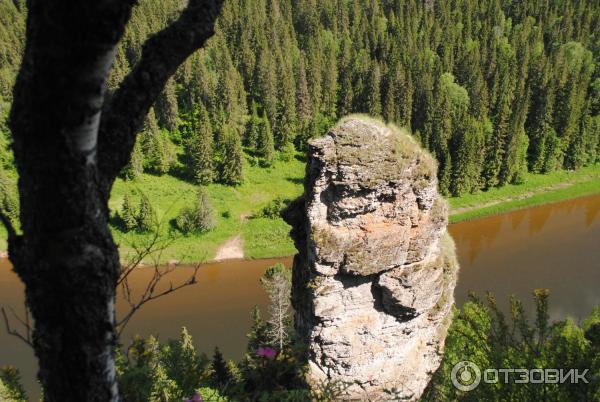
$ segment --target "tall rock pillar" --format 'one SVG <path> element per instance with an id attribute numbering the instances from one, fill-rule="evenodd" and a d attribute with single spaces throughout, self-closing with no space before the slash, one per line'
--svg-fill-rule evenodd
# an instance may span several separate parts
<path id="1" fill-rule="evenodd" d="M 436 163 L 407 133 L 366 117 L 351 116 L 344 119 L 323 138 L 312 140 L 309 144 L 304 196 L 293 202 L 284 215 L 293 228 L 292 233 L 298 252 L 294 259 L 292 300 L 296 312 L 295 323 L 298 332 L 308 345 L 309 380 L 313 382 L 336 381 L 347 384 L 347 399 L 359 400 L 418 399 L 441 360 L 445 336 L 449 325 L 458 269 L 452 240 L 447 233 L 447 203 L 437 194 Z"/>

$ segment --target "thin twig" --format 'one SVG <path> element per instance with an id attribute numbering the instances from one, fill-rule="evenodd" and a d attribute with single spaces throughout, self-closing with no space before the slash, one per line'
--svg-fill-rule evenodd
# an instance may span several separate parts
<path id="1" fill-rule="evenodd" d="M 10 335 L 15 337 L 19 339 L 28 345 L 28 346 L 33 347 L 33 345 L 31 341 L 29 328 L 27 328 L 28 331 L 26 336 L 24 336 L 18 331 L 11 328 L 9 320 L 5 310 L 3 306 L 0 310 L 2 314 L 4 321 L 7 333 Z M 20 321 L 21 321 L 18 317 L 16 318 Z"/>
<path id="2" fill-rule="evenodd" d="M 131 308 L 127 314 L 120 320 L 116 323 L 118 336 L 121 335 L 125 327 L 133 316 L 142 306 L 151 301 L 162 297 L 188 286 L 194 285 L 197 281 L 197 276 L 200 266 L 199 264 L 195 266 L 194 271 L 188 280 L 176 286 L 175 287 L 171 281 L 169 288 L 159 293 L 155 293 L 156 287 L 164 277 L 173 271 L 173 269 L 168 270 L 163 273 L 161 273 L 158 266 L 155 267 L 155 271 L 152 279 L 149 281 L 143 294 L 138 301 L 134 304 L 130 302 Z"/>

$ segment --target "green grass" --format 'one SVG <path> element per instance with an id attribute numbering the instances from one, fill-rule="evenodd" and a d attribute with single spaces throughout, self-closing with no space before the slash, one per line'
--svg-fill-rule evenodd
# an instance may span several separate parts
<path id="1" fill-rule="evenodd" d="M 525 183 L 518 185 L 509 185 L 499 188 L 491 189 L 485 192 L 479 192 L 449 199 L 451 210 L 450 222 L 454 223 L 465 220 L 475 219 L 519 209 L 540 205 L 593 194 L 600 193 L 600 164 L 582 168 L 576 171 L 559 171 L 546 174 L 527 174 Z"/>
<path id="2" fill-rule="evenodd" d="M 119 179 L 115 184 L 110 202 L 112 213 L 120 210 L 124 194 L 128 192 L 137 207 L 139 191 L 143 191 L 149 198 L 161 223 L 160 232 L 163 238 L 168 239 L 169 245 L 160 258 L 163 262 L 173 259 L 184 262 L 206 261 L 213 258 L 219 246 L 234 236 L 242 234 L 245 258 L 262 258 L 292 255 L 296 251 L 289 236 L 290 227 L 281 219 L 249 218 L 275 198 L 293 199 L 301 194 L 303 189 L 301 182 L 305 172 L 305 163 L 297 156 L 284 160 L 277 160 L 272 167 L 266 169 L 251 165 L 246 161 L 244 167 L 244 183 L 236 188 L 213 183 L 207 187 L 208 195 L 217 212 L 217 227 L 212 231 L 204 234 L 182 235 L 174 229 L 170 223 L 184 206 L 192 206 L 196 196 L 198 186 L 171 176 L 156 176 L 145 174 L 136 180 L 127 182 Z M 600 164 L 575 171 L 561 171 L 543 175 L 527 174 L 525 184 L 511 185 L 449 199 L 451 210 L 450 222 L 480 218 L 509 211 L 592 194 L 600 192 Z M 126 260 L 133 247 L 146 244 L 152 236 L 135 232 L 125 233 L 117 229 L 113 229 L 114 236 L 120 247 L 122 258 Z M 0 227 L 0 250 L 6 250 L 6 231 Z"/>
<path id="3" fill-rule="evenodd" d="M 256 218 L 250 217 L 276 198 L 294 199 L 302 193 L 303 189 L 301 182 L 305 166 L 304 162 L 294 156 L 285 161 L 277 159 L 271 168 L 262 168 L 245 163 L 244 168 L 244 181 L 242 185 L 235 187 L 213 184 L 207 186 L 208 195 L 217 213 L 217 224 L 215 229 L 207 233 L 185 236 L 174 230 L 170 221 L 174 219 L 184 206 L 193 206 L 198 186 L 170 176 L 155 176 L 143 174 L 138 180 L 127 182 L 119 179 L 115 184 L 109 205 L 112 211 L 120 211 L 124 194 L 128 191 L 136 206 L 139 198 L 138 191 L 143 191 L 149 198 L 155 210 L 160 226 L 160 232 L 165 238 L 170 237 L 170 246 L 162 253 L 161 260 L 166 261 L 173 259 L 181 261 L 203 261 L 212 259 L 220 245 L 230 238 L 242 233 L 245 257 L 256 258 L 291 255 L 294 251 L 293 244 L 289 236 L 290 227 L 280 219 Z M 116 228 L 113 232 L 120 246 L 122 257 L 132 250 L 133 245 L 142 245 L 150 239 L 151 235 L 146 235 L 135 232 L 124 233 Z"/>

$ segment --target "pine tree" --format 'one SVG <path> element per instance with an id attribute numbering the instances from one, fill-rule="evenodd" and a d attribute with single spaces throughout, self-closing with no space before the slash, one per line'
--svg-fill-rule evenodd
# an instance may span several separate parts
<path id="1" fill-rule="evenodd" d="M 276 67 L 271 52 L 265 47 L 261 51 L 257 68 L 257 75 L 256 79 L 259 97 L 266 113 L 273 120 L 277 115 L 278 110 L 277 87 L 278 80 Z"/>
<path id="2" fill-rule="evenodd" d="M 156 223 L 156 219 L 154 211 L 152 206 L 147 196 L 142 193 L 141 195 L 137 218 L 137 229 L 143 232 L 147 232 L 155 229 Z"/>
<path id="3" fill-rule="evenodd" d="M 178 128 L 179 116 L 179 111 L 176 92 L 176 87 L 173 77 L 167 81 L 167 82 L 162 92 L 157 101 L 157 114 L 159 125 L 170 131 L 174 131 Z"/>
<path id="4" fill-rule="evenodd" d="M 247 353 L 254 354 L 259 347 L 268 344 L 267 325 L 262 319 L 260 310 L 258 306 L 254 306 L 251 312 L 251 318 L 252 324 L 250 332 L 246 336 L 248 340 L 247 347 Z"/>
<path id="5" fill-rule="evenodd" d="M 273 162 L 274 158 L 274 144 L 273 135 L 269 121 L 268 117 L 264 116 L 261 120 L 262 120 L 259 127 L 259 133 L 257 143 L 257 149 L 262 159 L 262 163 L 266 166 L 271 166 Z"/>
<path id="6" fill-rule="evenodd" d="M 220 175 L 220 179 L 222 183 L 230 185 L 238 185 L 242 183 L 243 179 L 243 154 L 240 136 L 234 131 L 227 127 L 225 127 L 221 154 Z"/>
<path id="7" fill-rule="evenodd" d="M 227 367 L 227 363 L 224 359 L 222 354 L 218 347 L 215 347 L 211 365 L 212 372 L 211 375 L 211 379 L 214 385 L 220 389 L 225 388 L 231 380 L 231 376 Z"/>
<path id="8" fill-rule="evenodd" d="M 366 109 L 370 115 L 377 117 L 381 116 L 382 112 L 381 99 L 381 74 L 379 65 L 377 62 L 373 62 L 371 68 L 370 75 L 367 87 Z"/>
<path id="9" fill-rule="evenodd" d="M 296 97 L 296 86 L 291 63 L 285 62 L 283 58 L 280 58 L 279 67 L 279 77 L 281 81 L 279 89 L 278 106 L 278 112 L 276 122 L 274 139 L 276 148 L 280 150 L 284 148 L 293 141 L 297 133 Z"/>
<path id="10" fill-rule="evenodd" d="M 128 194 L 126 193 L 123 200 L 120 216 L 123 222 L 124 227 L 126 231 L 134 230 L 138 225 L 134 208 L 131 202 Z"/>
<path id="11" fill-rule="evenodd" d="M 258 106 L 256 102 L 252 101 L 251 115 L 247 125 L 245 137 L 245 145 L 253 149 L 258 150 L 258 140 L 259 136 L 260 128 L 262 121 L 258 114 Z"/>
<path id="12" fill-rule="evenodd" d="M 211 183 L 214 177 L 213 154 L 213 134 L 212 127 L 208 113 L 204 105 L 200 103 L 198 115 L 199 114 L 195 137 L 193 137 L 189 148 L 192 154 L 193 165 L 193 175 L 197 182 L 203 185 Z"/>
<path id="13" fill-rule="evenodd" d="M 122 176 L 127 180 L 134 180 L 138 178 L 143 172 L 144 168 L 144 156 L 143 154 L 141 141 L 138 137 L 134 146 L 129 164 L 123 169 Z"/>
<path id="14" fill-rule="evenodd" d="M 198 191 L 195 209 L 195 216 L 196 230 L 205 231 L 209 231 L 213 229 L 216 225 L 216 220 L 215 211 L 208 197 L 206 190 L 201 186 Z"/>
<path id="15" fill-rule="evenodd" d="M 145 159 L 144 168 L 152 172 L 163 174 L 167 173 L 170 169 L 175 159 L 175 155 L 173 145 L 163 132 L 159 129 L 153 108 L 151 108 L 147 116 L 141 136 L 142 150 L 145 155 Z"/>
<path id="16" fill-rule="evenodd" d="M 310 120 L 312 113 L 312 108 L 308 86 L 305 63 L 305 56 L 303 52 L 300 57 L 299 66 L 299 78 L 297 84 L 297 114 L 301 124 L 304 126 Z"/>
<path id="17" fill-rule="evenodd" d="M 169 340 L 168 347 L 163 349 L 161 361 L 164 365 L 168 377 L 174 380 L 184 395 L 191 395 L 196 391 L 200 384 L 203 368 L 200 363 L 200 359 L 193 344 L 193 340 L 186 327 L 183 326 L 178 340 Z"/>
<path id="18" fill-rule="evenodd" d="M 471 116 L 467 123 L 460 128 L 455 134 L 452 158 L 452 176 L 451 180 L 450 191 L 453 196 L 459 196 L 466 193 L 471 193 L 477 191 L 480 187 L 480 177 L 484 154 L 485 134 L 485 130 L 491 130 L 491 122 L 485 122 L 481 123 Z"/>

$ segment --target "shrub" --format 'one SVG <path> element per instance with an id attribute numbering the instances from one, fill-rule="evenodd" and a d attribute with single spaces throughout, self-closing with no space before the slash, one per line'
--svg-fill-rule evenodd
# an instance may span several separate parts
<path id="1" fill-rule="evenodd" d="M 28 399 L 21 382 L 20 374 L 18 370 L 10 366 L 0 368 L 0 401 L 13 402 L 26 402 Z"/>
<path id="2" fill-rule="evenodd" d="M 283 209 L 290 203 L 290 200 L 284 199 L 279 197 L 273 200 L 259 211 L 255 216 L 256 217 L 275 219 L 279 218 Z"/>
<path id="3" fill-rule="evenodd" d="M 17 191 L 15 183 L 9 179 L 0 166 L 0 212 L 4 213 L 10 220 L 14 222 L 18 220 L 19 210 Z"/>
<path id="4" fill-rule="evenodd" d="M 496 400 L 509 401 L 532 400 L 596 400 L 600 394 L 600 346 L 594 343 L 591 329 L 600 323 L 600 311 L 596 308 L 590 317 L 579 326 L 570 319 L 553 322 L 549 321 L 548 290 L 537 290 L 533 293 L 537 312 L 532 323 L 526 316 L 522 302 L 514 297 L 510 298 L 510 315 L 508 320 L 499 308 L 493 296 L 488 293 L 487 304 L 473 296 L 460 310 L 455 310 L 455 317 L 447 336 L 444 360 L 429 385 L 423 399 L 429 401 L 462 400 L 466 395 L 453 386 L 451 373 L 454 365 L 461 361 L 474 362 L 481 370 L 497 368 L 557 368 L 589 370 L 587 377 L 589 384 L 581 382 L 577 384 L 556 384 L 516 383 L 513 376 L 506 384 L 502 381 L 494 384 L 482 383 L 468 393 L 468 400 Z"/>
<path id="5" fill-rule="evenodd" d="M 182 233 L 201 232 L 206 232 L 212 230 L 216 225 L 216 218 L 214 209 L 212 206 L 204 189 L 200 188 L 197 195 L 197 202 L 195 206 L 191 208 L 189 207 L 184 208 L 176 219 L 176 226 Z"/>

